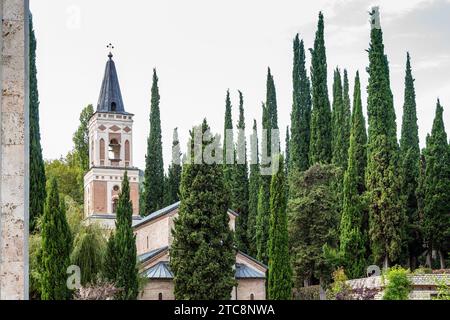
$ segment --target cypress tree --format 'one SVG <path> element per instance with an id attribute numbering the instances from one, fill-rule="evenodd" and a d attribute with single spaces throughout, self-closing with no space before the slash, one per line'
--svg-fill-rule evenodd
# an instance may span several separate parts
<path id="1" fill-rule="evenodd" d="M 237 163 L 234 167 L 233 185 L 232 192 L 232 209 L 240 213 L 236 220 L 236 237 L 238 249 L 245 252 L 248 252 L 247 226 L 249 198 L 249 187 L 246 143 L 245 130 L 245 124 L 243 100 L 243 95 L 239 90 L 239 98 L 240 102 L 239 107 L 239 120 L 237 126 L 238 131 L 236 159 Z"/>
<path id="2" fill-rule="evenodd" d="M 180 190 L 181 204 L 179 210 L 179 216 L 174 220 L 173 241 L 170 251 L 171 258 L 170 265 L 174 275 L 174 293 L 177 300 L 185 299 L 190 300 L 220 300 L 230 299 L 232 287 L 236 285 L 234 278 L 235 251 L 233 247 L 233 232 L 229 229 L 228 204 L 225 196 L 226 190 L 224 184 L 222 165 L 216 163 L 210 164 L 203 163 L 195 165 L 193 153 L 191 154 L 189 163 L 185 163 L 183 169 Z M 191 131 L 191 151 L 195 148 L 203 151 L 215 143 L 215 137 L 209 136 L 203 138 L 202 144 L 197 146 Z M 209 131 L 209 127 L 205 119 L 201 127 L 203 134 Z"/>
<path id="3" fill-rule="evenodd" d="M 166 205 L 169 205 L 178 201 L 179 201 L 179 189 L 181 177 L 181 155 L 177 128 L 175 128 L 173 132 L 172 155 L 172 162 L 169 167 L 168 172 L 168 177 L 167 188 L 166 192 L 168 197 L 168 201 L 166 201 Z"/>
<path id="4" fill-rule="evenodd" d="M 290 141 L 289 126 L 286 127 L 285 144 L 285 159 L 286 157 L 285 166 L 285 173 L 287 177 L 289 170 L 289 165 L 288 167 L 290 156 Z"/>
<path id="5" fill-rule="evenodd" d="M 290 155 L 290 158 L 285 160 L 288 162 L 288 166 L 297 168 L 302 171 L 308 169 L 309 165 L 310 126 L 311 116 L 311 103 L 310 82 L 307 73 L 305 63 L 306 56 L 305 53 L 303 40 L 299 41 L 299 35 L 297 34 L 294 40 L 294 64 L 292 77 L 293 79 L 293 103 L 291 115 Z"/>
<path id="6" fill-rule="evenodd" d="M 314 44 L 314 49 L 311 50 L 312 58 L 311 74 L 312 84 L 312 112 L 311 117 L 309 161 L 311 165 L 318 163 L 330 163 L 332 156 L 332 147 L 331 143 L 332 137 L 330 101 L 329 101 L 327 83 L 327 67 L 325 46 L 324 37 L 324 24 L 322 11 L 319 15 L 318 27 Z"/>
<path id="7" fill-rule="evenodd" d="M 366 241 L 364 226 L 365 215 L 362 198 L 361 198 L 364 191 L 364 176 L 367 159 L 366 150 L 367 137 L 364 117 L 362 109 L 359 74 L 357 71 L 355 82 L 353 111 L 352 118 L 352 124 L 350 138 L 350 146 L 348 152 L 348 166 L 344 175 L 343 198 L 343 207 L 340 226 L 340 250 L 348 277 L 352 279 L 364 276 L 365 272 L 365 253 Z"/>
<path id="8" fill-rule="evenodd" d="M 70 254 L 72 247 L 72 239 L 70 230 L 66 218 L 64 205 L 60 201 L 57 183 L 54 177 L 49 182 L 49 186 L 42 222 L 42 229 L 41 276 L 41 283 L 42 287 L 41 296 L 42 300 L 65 300 L 70 298 L 71 294 L 66 284 L 67 275 L 66 273 L 67 269 L 70 264 Z"/>
<path id="9" fill-rule="evenodd" d="M 278 125 L 277 104 L 276 91 L 273 76 L 272 76 L 270 68 L 268 68 L 266 88 L 266 107 L 268 112 L 270 129 L 278 129 Z M 271 150 L 270 148 L 269 146 L 269 150 Z M 270 151 L 269 154 L 271 154 Z"/>
<path id="10" fill-rule="evenodd" d="M 371 43 L 368 51 L 369 55 L 368 120 L 369 125 L 368 136 L 368 159 L 366 175 L 366 186 L 368 194 L 369 214 L 369 231 L 372 252 L 376 262 L 382 261 L 384 268 L 389 267 L 390 262 L 397 261 L 400 256 L 401 248 L 404 237 L 404 213 L 400 187 L 401 182 L 399 178 L 398 159 L 398 147 L 396 133 L 396 120 L 392 93 L 390 87 L 388 60 L 384 50 L 382 31 L 377 22 L 379 18 L 377 10 L 375 8 L 371 13 L 373 21 L 371 33 Z"/>
<path id="11" fill-rule="evenodd" d="M 36 41 L 31 14 L 30 13 L 29 26 L 29 86 L 29 137 L 30 139 L 29 154 L 29 228 L 30 232 L 35 231 L 37 219 L 42 215 L 46 196 L 46 181 L 44 163 L 42 155 L 42 150 L 40 138 L 39 111 L 39 98 L 37 82 L 36 53 Z"/>
<path id="12" fill-rule="evenodd" d="M 349 90 L 349 83 L 347 71 L 348 70 L 344 69 L 343 84 L 343 120 L 342 124 L 343 128 L 342 132 L 343 140 L 343 157 L 342 155 L 343 161 L 343 169 L 347 168 L 348 158 L 348 152 L 350 140 L 350 133 L 352 124 L 351 119 L 351 108 Z"/>
<path id="13" fill-rule="evenodd" d="M 145 209 L 142 214 L 145 216 L 163 207 L 164 203 L 164 172 L 162 152 L 161 130 L 160 111 L 159 102 L 160 104 L 160 98 L 158 84 L 158 79 L 155 68 L 153 70 L 153 82 L 151 92 L 150 128 L 150 133 L 147 142 L 147 151 L 144 176 L 144 205 Z"/>
<path id="14" fill-rule="evenodd" d="M 256 120 L 254 120 L 253 127 L 253 132 L 251 136 L 251 162 L 250 166 L 249 189 L 249 199 L 248 208 L 249 210 L 247 226 L 248 254 L 254 257 L 257 255 L 256 240 L 256 225 L 258 209 L 259 181 L 260 182 L 259 160 L 258 147 L 257 124 Z"/>
<path id="15" fill-rule="evenodd" d="M 235 161 L 234 136 L 233 138 L 232 110 L 232 106 L 231 103 L 229 90 L 227 90 L 225 111 L 224 126 L 223 154 L 223 166 L 225 186 L 227 191 L 231 194 L 233 186 L 233 172 Z"/>
<path id="16" fill-rule="evenodd" d="M 431 133 L 427 138 L 426 146 L 425 159 L 426 166 L 425 173 L 424 200 L 424 236 L 429 252 L 433 249 L 437 251 L 439 255 L 441 269 L 445 268 L 444 250 L 449 250 L 445 245 L 450 237 L 450 153 L 443 121 L 443 108 L 438 99 L 436 108 L 436 112 Z"/>
<path id="17" fill-rule="evenodd" d="M 269 228 L 270 204 L 270 186 L 271 178 L 269 174 L 262 175 L 261 172 L 262 169 L 266 170 L 270 167 L 270 163 L 261 163 L 260 172 L 260 177 L 258 195 L 256 230 L 255 236 L 256 238 L 257 259 L 267 264 L 268 258 L 268 247 L 267 247 Z M 262 154 L 266 156 L 266 157 L 270 155 L 270 134 L 271 130 L 270 119 L 270 115 L 267 106 L 263 104 L 263 114 L 262 121 L 263 127 L 262 144 L 261 142 L 262 150 Z"/>
<path id="18" fill-rule="evenodd" d="M 102 274 L 103 278 L 112 283 L 116 283 L 118 266 L 119 264 L 119 257 L 117 251 L 116 252 L 115 233 L 111 232 L 106 246 L 106 250 L 105 255 L 103 261 L 103 267 Z"/>
<path id="19" fill-rule="evenodd" d="M 283 169 L 283 156 L 279 156 L 280 167 L 278 171 L 272 175 L 270 190 L 270 216 L 269 249 L 268 295 L 270 300 L 287 300 L 291 298 L 292 294 L 292 274 L 290 262 L 286 205 L 286 187 L 285 174 Z"/>
<path id="20" fill-rule="evenodd" d="M 419 170 L 419 162 L 420 154 L 416 107 L 414 81 L 411 69 L 410 56 L 408 52 L 407 54 L 404 101 L 401 133 L 400 146 L 400 157 L 403 183 L 402 184 L 402 193 L 406 200 L 407 234 L 408 251 L 410 259 L 410 266 L 414 269 L 416 265 L 417 258 L 422 252 L 422 241 L 420 237 L 419 224 L 419 220 L 417 204 L 416 191 L 418 186 Z"/>
<path id="21" fill-rule="evenodd" d="M 333 93 L 332 125 L 332 163 L 338 166 L 343 167 L 344 158 L 343 153 L 343 141 L 344 139 L 342 126 L 343 124 L 343 92 L 341 75 L 340 71 L 337 67 L 334 72 Z M 347 150 L 344 152 L 348 152 L 348 148 Z"/>
<path id="22" fill-rule="evenodd" d="M 125 171 L 122 182 L 121 190 L 118 201 L 117 210 L 116 231 L 114 239 L 114 250 L 117 255 L 116 261 L 118 262 L 116 273 L 116 286 L 121 289 L 117 296 L 118 299 L 123 300 L 133 300 L 137 298 L 138 290 L 138 280 L 136 238 L 133 232 L 132 225 L 132 213 L 133 215 L 132 203 L 130 199 L 130 190 L 127 172 Z"/>

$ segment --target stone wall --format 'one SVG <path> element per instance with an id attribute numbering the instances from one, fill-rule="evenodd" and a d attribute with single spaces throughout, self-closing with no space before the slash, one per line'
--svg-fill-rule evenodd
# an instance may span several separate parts
<path id="1" fill-rule="evenodd" d="M 0 108 L 0 141 L 0 212 L 0 299 L 28 299 L 28 165 L 29 152 L 28 147 L 28 85 L 28 48 L 28 0 L 1 0 L 0 5 L 0 14 L 2 19 L 0 51 Z"/>

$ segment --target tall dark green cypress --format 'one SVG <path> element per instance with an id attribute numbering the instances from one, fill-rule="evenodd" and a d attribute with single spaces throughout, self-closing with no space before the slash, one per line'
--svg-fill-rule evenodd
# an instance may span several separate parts
<path id="1" fill-rule="evenodd" d="M 416 98 L 409 53 L 407 53 L 404 101 L 400 145 L 400 157 L 403 183 L 402 184 L 402 193 L 406 200 L 407 233 L 409 261 L 410 266 L 413 270 L 417 264 L 417 258 L 422 252 L 422 240 L 420 236 L 420 223 L 418 213 L 416 191 L 418 186 L 420 153 L 419 142 L 416 107 Z"/>
<path id="2" fill-rule="evenodd" d="M 347 168 L 348 158 L 348 152 L 350 140 L 350 133 L 352 124 L 351 117 L 351 107 L 349 91 L 349 85 L 348 74 L 346 69 L 344 69 L 343 84 L 343 121 L 342 125 L 343 127 L 342 131 L 343 141 L 343 150 L 345 150 L 343 157 L 344 162 L 343 163 L 343 168 Z"/>
<path id="3" fill-rule="evenodd" d="M 286 185 L 284 167 L 284 161 L 281 154 L 279 157 L 280 166 L 277 172 L 272 175 L 270 190 L 270 217 L 269 240 L 269 260 L 268 283 L 268 296 L 270 300 L 287 300 L 292 298 L 292 272 L 290 262 L 288 231 L 288 225 L 286 207 Z"/>
<path id="4" fill-rule="evenodd" d="M 269 227 L 270 205 L 270 188 L 271 176 L 265 172 L 262 175 L 262 170 L 267 171 L 270 167 L 270 163 L 268 164 L 261 161 L 260 170 L 260 177 L 258 195 L 256 229 L 255 237 L 256 239 L 257 259 L 267 264 L 268 258 L 268 246 L 267 248 L 268 240 Z M 271 131 L 270 116 L 267 106 L 263 104 L 262 108 L 263 110 L 262 122 L 263 132 L 261 144 L 262 153 L 263 157 L 267 157 L 269 155 L 270 145 L 270 136 L 269 132 Z M 264 159 L 266 163 L 269 159 Z"/>
<path id="5" fill-rule="evenodd" d="M 46 197 L 46 182 L 45 171 L 40 138 L 39 111 L 39 98 L 37 82 L 36 53 L 36 41 L 31 14 L 30 13 L 29 26 L 29 86 L 29 133 L 30 137 L 29 158 L 29 229 L 31 233 L 35 230 L 37 220 L 43 213 L 44 205 Z"/>
<path id="6" fill-rule="evenodd" d="M 270 68 L 268 68 L 266 88 L 266 107 L 268 111 L 269 119 L 270 129 L 278 129 L 278 121 L 277 104 L 276 91 L 273 76 L 271 72 Z"/>
<path id="7" fill-rule="evenodd" d="M 289 170 L 290 149 L 290 141 L 289 126 L 286 127 L 285 142 L 285 160 L 286 158 L 285 165 L 285 173 L 287 177 Z"/>
<path id="8" fill-rule="evenodd" d="M 253 131 L 251 137 L 251 162 L 250 166 L 249 189 L 249 199 L 248 208 L 249 210 L 247 224 L 248 254 L 254 257 L 258 256 L 257 255 L 256 236 L 256 225 L 258 209 L 258 201 L 260 178 L 259 161 L 258 146 L 257 123 L 254 119 L 253 127 Z"/>
<path id="9" fill-rule="evenodd" d="M 311 50 L 312 56 L 311 76 L 312 82 L 312 111 L 311 118 L 309 160 L 311 165 L 318 163 L 330 163 L 332 158 L 332 147 L 331 143 L 332 137 L 331 109 L 328 95 L 327 78 L 327 69 L 326 54 L 324 36 L 324 24 L 322 11 L 319 15 L 318 27 L 314 44 L 314 49 Z"/>
<path id="10" fill-rule="evenodd" d="M 294 63 L 292 76 L 293 80 L 293 103 L 291 115 L 290 142 L 290 158 L 285 160 L 290 168 L 297 168 L 302 171 L 309 168 L 310 127 L 311 115 L 311 103 L 310 82 L 307 74 L 306 65 L 306 58 L 303 40 L 299 41 L 299 35 L 297 34 L 294 40 L 293 48 L 294 52 Z"/>
<path id="11" fill-rule="evenodd" d="M 343 196 L 343 207 L 340 226 L 340 251 L 343 259 L 345 271 L 348 277 L 352 279 L 364 276 L 366 264 L 365 260 L 366 252 L 366 239 L 364 227 L 365 213 L 362 199 L 362 195 L 364 191 L 364 177 L 367 160 L 366 148 L 367 138 L 364 116 L 362 111 L 362 107 L 360 85 L 359 74 L 357 71 L 355 82 L 351 133 L 350 136 L 350 146 L 348 152 L 348 166 L 344 175 Z"/>
<path id="12" fill-rule="evenodd" d="M 72 236 L 66 219 L 65 206 L 60 201 L 58 188 L 56 179 L 52 178 L 48 183 L 48 191 L 42 222 L 42 228 L 41 279 L 42 288 L 41 295 L 42 300 L 65 300 L 71 298 L 71 293 L 67 287 L 66 281 L 67 279 L 67 269 L 70 264 L 70 253 L 72 249 Z"/>
<path id="13" fill-rule="evenodd" d="M 170 265 L 174 275 L 174 290 L 175 298 L 179 300 L 223 300 L 230 299 L 232 289 L 236 284 L 234 277 L 235 253 L 233 246 L 233 232 L 229 229 L 228 205 L 225 195 L 226 191 L 223 178 L 223 169 L 221 165 L 216 163 L 210 164 L 203 163 L 199 164 L 194 163 L 194 156 L 191 152 L 190 162 L 184 164 L 180 190 L 181 204 L 179 210 L 179 216 L 175 219 L 173 233 L 173 243 L 170 250 Z M 203 151 L 212 144 L 216 143 L 212 134 L 197 145 L 191 131 L 191 150 L 198 149 Z M 200 128 L 204 134 L 210 130 L 205 118 Z"/>
<path id="14" fill-rule="evenodd" d="M 425 157 L 426 166 L 425 173 L 424 200 L 424 236 L 427 247 L 429 256 L 432 249 L 437 251 L 439 255 L 441 268 L 445 268 L 445 260 L 444 255 L 446 249 L 448 252 L 448 240 L 450 236 L 450 150 L 448 144 L 447 135 L 445 131 L 443 119 L 443 108 L 438 99 L 436 108 L 436 112 L 431 133 L 427 138 Z"/>
<path id="15" fill-rule="evenodd" d="M 341 73 L 337 67 L 334 71 L 333 92 L 332 124 L 332 163 L 338 166 L 343 167 L 344 158 L 343 153 L 343 139 L 344 139 L 342 127 L 343 115 L 343 93 Z"/>
<path id="16" fill-rule="evenodd" d="M 150 128 L 150 133 L 147 142 L 147 150 L 144 177 L 144 210 L 141 214 L 145 216 L 163 207 L 164 203 L 164 172 L 162 150 L 161 125 L 160 114 L 160 97 L 158 85 L 158 77 L 156 73 L 156 69 L 153 69 L 153 82 L 151 92 Z"/>
<path id="17" fill-rule="evenodd" d="M 366 186 L 368 194 L 369 216 L 369 230 L 372 252 L 376 262 L 383 262 L 383 268 L 388 267 L 390 263 L 396 261 L 400 258 L 401 248 L 404 237 L 404 207 L 401 195 L 401 185 L 399 167 L 399 151 L 396 133 L 396 120 L 392 93 L 390 87 L 389 67 L 387 57 L 384 52 L 383 39 L 377 9 L 371 12 L 372 18 L 371 42 L 369 50 L 369 74 L 368 97 L 368 121 L 369 125 L 368 136 L 368 161 L 366 175 Z"/>
<path id="18" fill-rule="evenodd" d="M 133 300 L 137 298 L 138 290 L 138 277 L 137 260 L 136 237 L 134 234 L 132 226 L 132 216 L 133 212 L 132 203 L 130 199 L 130 192 L 129 181 L 126 170 L 123 177 L 121 189 L 118 201 L 117 210 L 116 230 L 114 240 L 115 252 L 117 256 L 118 267 L 116 271 L 116 279 L 115 283 L 121 290 L 118 294 L 117 298 L 121 300 Z"/>
<path id="19" fill-rule="evenodd" d="M 224 123 L 223 154 L 223 162 L 224 180 L 226 189 L 230 195 L 233 187 L 233 173 L 235 161 L 234 134 L 233 136 L 232 108 L 229 90 L 227 90 L 226 99 Z"/>
<path id="20" fill-rule="evenodd" d="M 172 155 L 172 162 L 169 167 L 168 172 L 168 180 L 166 194 L 167 192 L 168 201 L 166 201 L 166 205 L 169 205 L 178 201 L 179 201 L 179 189 L 181 178 L 181 169 L 182 171 L 181 162 L 181 155 L 177 128 L 175 128 L 173 132 Z"/>
<path id="21" fill-rule="evenodd" d="M 247 224 L 248 217 L 249 193 L 248 167 L 247 160 L 247 152 L 245 132 L 244 102 L 242 92 L 239 91 L 239 118 L 237 126 L 238 132 L 237 142 L 236 159 L 237 163 L 234 167 L 233 176 L 232 201 L 231 208 L 239 213 L 239 215 L 236 220 L 236 237 L 238 249 L 243 251 L 248 252 Z"/>

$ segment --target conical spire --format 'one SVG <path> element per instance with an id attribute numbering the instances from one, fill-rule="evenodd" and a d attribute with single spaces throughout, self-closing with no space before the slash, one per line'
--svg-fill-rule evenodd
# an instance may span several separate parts
<path id="1" fill-rule="evenodd" d="M 116 70 L 114 61 L 112 59 L 113 56 L 111 51 L 108 56 L 109 58 L 106 64 L 106 66 L 97 107 L 97 112 L 110 112 L 125 113 L 124 105 L 122 99 L 120 87 Z"/>

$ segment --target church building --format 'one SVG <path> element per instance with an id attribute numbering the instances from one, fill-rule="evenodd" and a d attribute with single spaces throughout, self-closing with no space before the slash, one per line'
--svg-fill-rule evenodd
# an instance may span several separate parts
<path id="1" fill-rule="evenodd" d="M 115 64 L 110 53 L 107 61 L 99 98 L 96 110 L 89 121 L 89 153 L 90 169 L 84 178 L 84 197 L 85 219 L 88 223 L 99 223 L 103 228 L 111 230 L 115 228 L 116 208 L 123 176 L 126 170 L 130 181 L 130 196 L 133 207 L 133 227 L 136 238 L 136 244 L 140 273 L 146 276 L 149 280 L 145 287 L 139 294 L 138 299 L 149 300 L 174 300 L 174 294 L 173 274 L 170 268 L 170 249 L 173 239 L 171 231 L 174 225 L 174 220 L 178 214 L 179 202 L 152 213 L 143 218 L 139 215 L 139 188 L 141 181 L 141 171 L 133 165 L 132 149 L 133 143 L 132 134 L 133 114 L 126 112 L 122 98 Z M 265 300 L 265 286 L 267 267 L 253 258 L 242 252 L 236 251 L 235 275 L 238 285 L 231 291 L 231 300 Z M 235 230 L 235 221 L 238 213 L 228 209 L 229 225 L 231 230 Z"/>

